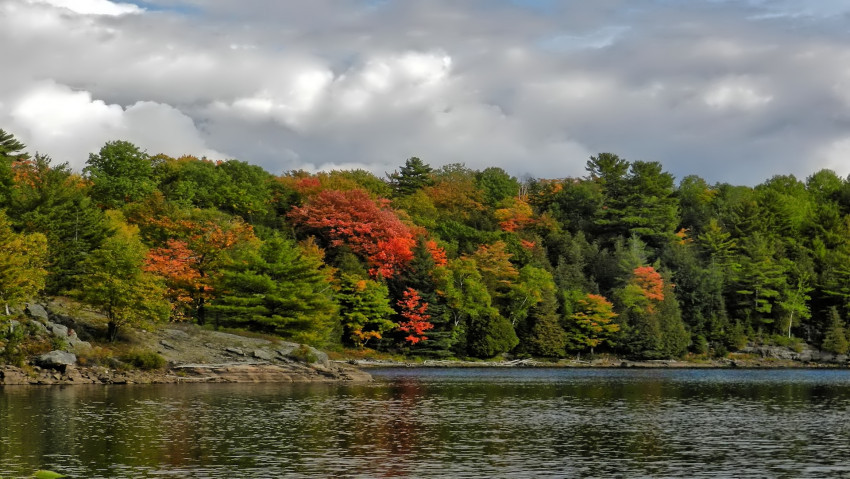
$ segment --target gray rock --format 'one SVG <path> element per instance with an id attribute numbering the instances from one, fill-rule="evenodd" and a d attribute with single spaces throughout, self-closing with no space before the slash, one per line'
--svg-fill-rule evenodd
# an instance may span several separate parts
<path id="1" fill-rule="evenodd" d="M 55 336 L 63 338 L 67 338 L 69 335 L 69 331 L 67 327 L 63 325 L 54 323 L 48 322 L 48 327 L 51 333 Z"/>
<path id="2" fill-rule="evenodd" d="M 80 340 L 76 338 L 69 338 L 68 342 L 71 349 L 78 352 L 88 350 L 92 348 L 92 346 L 90 342 Z"/>
<path id="3" fill-rule="evenodd" d="M 226 346 L 225 351 L 230 353 L 242 356 L 244 356 L 244 352 L 239 348 L 233 347 L 227 347 Z"/>
<path id="4" fill-rule="evenodd" d="M 285 342 L 281 342 L 277 350 L 278 354 L 284 357 L 288 357 L 292 352 L 300 346 L 299 344 L 295 343 Z"/>
<path id="5" fill-rule="evenodd" d="M 185 332 L 181 330 L 175 329 L 167 329 L 163 331 L 167 336 L 173 339 L 180 340 L 186 340 L 190 339 L 190 335 Z"/>
<path id="6" fill-rule="evenodd" d="M 16 320 L 10 320 L 9 325 L 9 329 L 10 331 L 14 331 L 20 327 L 20 322 Z"/>
<path id="7" fill-rule="evenodd" d="M 265 350 L 257 349 L 258 350 L 254 350 L 252 354 L 254 358 L 255 358 L 268 361 L 272 360 L 273 356 L 270 352 Z"/>
<path id="8" fill-rule="evenodd" d="M 27 303 L 26 305 L 25 312 L 29 317 L 45 321 L 49 320 L 48 319 L 48 313 L 46 309 L 41 305 L 33 303 Z"/>
<path id="9" fill-rule="evenodd" d="M 75 364 L 77 360 L 76 355 L 69 352 L 55 350 L 41 355 L 36 358 L 36 363 L 41 366 L 47 368 L 63 368 L 66 366 Z"/>
<path id="10" fill-rule="evenodd" d="M 302 361 L 308 360 L 307 362 L 328 368 L 330 364 L 329 358 L 327 354 L 310 346 L 306 346 L 307 351 L 305 355 L 301 350 L 302 345 L 291 343 L 287 343 L 278 348 L 277 352 L 282 356 L 291 359 Z"/>
<path id="11" fill-rule="evenodd" d="M 165 340 L 161 340 L 160 343 L 163 347 L 168 348 L 166 349 L 176 350 L 176 347 L 172 344 Z"/>

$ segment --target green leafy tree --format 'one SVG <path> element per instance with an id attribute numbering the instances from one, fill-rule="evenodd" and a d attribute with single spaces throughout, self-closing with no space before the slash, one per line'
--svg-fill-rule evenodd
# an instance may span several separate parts
<path id="1" fill-rule="evenodd" d="M 592 355 L 594 348 L 607 341 L 611 342 L 612 336 L 620 330 L 620 326 L 612 321 L 618 316 L 613 309 L 613 304 L 604 297 L 596 294 L 577 294 L 575 304 L 570 308 L 574 311 L 567 320 L 568 328 L 568 343 L 572 349 L 577 350 L 589 348 Z"/>
<path id="2" fill-rule="evenodd" d="M 149 155 L 131 143 L 124 141 L 113 141 L 105 144 L 97 154 L 90 154 L 84 173 L 92 182 L 91 196 L 97 202 L 107 208 L 119 208 L 126 203 L 141 200 L 155 191 L 156 185 L 153 174 L 153 164 Z"/>
<path id="3" fill-rule="evenodd" d="M 371 339 L 380 340 L 386 332 L 394 329 L 398 326 L 390 319 L 395 312 L 391 307 L 387 287 L 379 282 L 347 274 L 343 274 L 340 280 L 340 289 L 337 295 L 344 334 L 344 341 L 357 347 L 364 347 Z"/>
<path id="4" fill-rule="evenodd" d="M 75 294 L 80 300 L 106 316 L 107 324 L 107 336 L 111 342 L 116 339 L 119 328 L 127 325 L 142 326 L 167 319 L 171 305 L 165 300 L 165 286 L 160 278 L 143 270 L 147 250 L 138 237 L 138 228 L 124 224 L 119 215 L 113 214 L 111 219 L 116 230 L 115 235 L 106 239 L 100 248 L 94 251 L 83 263 L 87 274 L 82 277 L 79 287 Z"/>
<path id="5" fill-rule="evenodd" d="M 9 221 L 4 212 L 0 209 L 0 301 L 4 306 L 6 315 L 10 315 L 9 306 L 17 304 L 33 297 L 44 288 L 47 272 L 45 268 L 47 253 L 47 241 L 44 235 L 40 233 L 31 233 L 27 234 L 14 232 Z"/>
<path id="6" fill-rule="evenodd" d="M 476 174 L 476 182 L 479 188 L 483 191 L 484 199 L 487 205 L 494 207 L 504 200 L 512 197 L 516 197 L 519 193 L 520 185 L 517 179 L 511 176 L 501 168 L 495 167 L 489 167 Z"/>
<path id="7" fill-rule="evenodd" d="M 482 357 L 490 357 L 510 350 L 518 344 L 518 339 L 509 321 L 502 317 L 492 303 L 492 299 L 474 259 L 466 258 L 459 258 L 448 263 L 447 267 L 435 269 L 435 279 L 446 306 L 445 313 L 452 325 L 454 334 L 453 342 L 458 353 Z"/>

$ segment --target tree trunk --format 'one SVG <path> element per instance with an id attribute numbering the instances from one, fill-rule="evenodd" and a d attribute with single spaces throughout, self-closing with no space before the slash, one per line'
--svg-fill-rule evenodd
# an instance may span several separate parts
<path id="1" fill-rule="evenodd" d="M 114 342 L 117 336 L 117 332 L 118 328 L 117 324 L 113 321 L 109 321 L 108 324 L 108 330 L 107 335 L 108 333 L 109 342 Z"/>
<path id="2" fill-rule="evenodd" d="M 10 315 L 10 312 L 8 303 L 5 303 L 5 315 L 8 316 Z"/>
<path id="3" fill-rule="evenodd" d="M 793 323 L 793 319 L 794 311 L 792 311 L 789 319 L 788 336 L 789 340 L 791 337 L 791 330 Z"/>

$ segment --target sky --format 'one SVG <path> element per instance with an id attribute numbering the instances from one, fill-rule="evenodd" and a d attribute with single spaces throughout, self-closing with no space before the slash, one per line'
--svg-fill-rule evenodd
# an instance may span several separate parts
<path id="1" fill-rule="evenodd" d="M 558 178 L 584 175 L 589 156 L 609 151 L 629 160 L 659 161 L 678 180 L 694 173 L 712 182 L 755 185 L 776 175 L 792 174 L 801 179 L 825 167 L 843 176 L 850 174 L 850 0 L 309 0 L 151 0 L 128 2 L 104 0 L 0 0 L 0 126 L 29 147 L 81 171 L 88 157 L 107 141 L 128 140 L 151 153 L 245 160 L 276 174 L 295 169 L 316 170 L 363 168 L 382 176 L 415 155 L 434 167 L 457 162 L 478 170 L 495 165 L 518 177 Z"/>

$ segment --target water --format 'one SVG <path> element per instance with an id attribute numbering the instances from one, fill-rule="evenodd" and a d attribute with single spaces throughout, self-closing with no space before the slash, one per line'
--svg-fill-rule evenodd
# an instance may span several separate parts
<path id="1" fill-rule="evenodd" d="M 780 477 L 850 477 L 850 370 L 640 370 L 500 369 L 389 369 L 373 371 L 376 383 L 361 385 L 202 384 L 137 386 L 0 387 L 0 477 L 24 477 L 41 467 L 79 478 L 147 477 L 246 478 L 291 477 Z"/>

